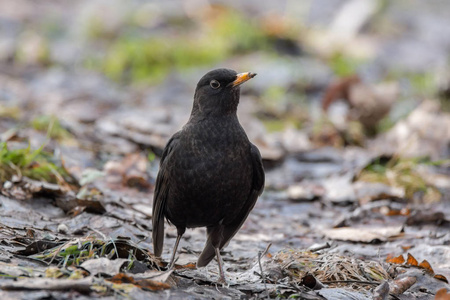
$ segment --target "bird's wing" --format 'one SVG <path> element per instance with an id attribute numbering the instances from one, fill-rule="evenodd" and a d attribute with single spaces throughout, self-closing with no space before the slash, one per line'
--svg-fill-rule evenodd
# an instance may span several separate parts
<path id="1" fill-rule="evenodd" d="M 253 208 L 258 198 L 262 193 L 264 188 L 265 176 L 261 156 L 259 150 L 255 145 L 251 144 L 251 153 L 253 172 L 252 189 L 243 208 L 239 213 L 232 224 L 222 225 L 207 228 L 208 240 L 197 262 L 198 267 L 206 266 L 215 256 L 215 250 L 210 237 L 222 237 L 219 247 L 221 250 L 238 231 L 245 221 Z"/>
<path id="2" fill-rule="evenodd" d="M 152 216 L 152 237 L 154 253 L 157 257 L 161 256 L 163 247 L 164 237 L 164 215 L 167 197 L 168 197 L 169 183 L 169 179 L 167 175 L 167 165 L 169 160 L 168 157 L 173 150 L 177 146 L 180 136 L 180 132 L 175 133 L 167 144 L 162 155 L 160 163 L 160 169 L 157 176 L 154 194 Z"/>

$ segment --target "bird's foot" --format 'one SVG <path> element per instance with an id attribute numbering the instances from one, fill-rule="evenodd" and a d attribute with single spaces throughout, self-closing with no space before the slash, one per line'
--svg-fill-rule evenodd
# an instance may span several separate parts
<path id="1" fill-rule="evenodd" d="M 219 284 L 224 288 L 229 288 L 229 286 L 230 286 L 225 277 L 222 273 L 218 281 L 216 282 Z"/>

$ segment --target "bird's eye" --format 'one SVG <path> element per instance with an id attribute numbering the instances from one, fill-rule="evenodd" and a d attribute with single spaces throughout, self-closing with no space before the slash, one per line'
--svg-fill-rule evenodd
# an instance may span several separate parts
<path id="1" fill-rule="evenodd" d="M 220 87 L 220 83 L 216 80 L 212 80 L 210 83 L 210 86 L 214 89 L 218 89 Z"/>

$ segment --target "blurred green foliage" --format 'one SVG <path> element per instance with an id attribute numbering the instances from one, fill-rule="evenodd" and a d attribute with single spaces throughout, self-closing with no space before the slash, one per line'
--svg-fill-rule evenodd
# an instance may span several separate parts
<path id="1" fill-rule="evenodd" d="M 9 149 L 6 142 L 0 142 L 0 180 L 3 182 L 7 180 L 10 180 L 13 175 L 24 176 L 37 180 L 53 183 L 57 183 L 61 179 L 68 181 L 72 181 L 66 170 L 62 167 L 57 165 L 54 156 L 50 153 L 43 151 L 43 146 L 36 150 L 32 150 L 30 147 L 19 149 Z"/>
<path id="2" fill-rule="evenodd" d="M 42 131 L 47 132 L 48 137 L 54 139 L 61 141 L 61 140 L 71 138 L 72 136 L 61 124 L 57 117 L 45 115 L 41 115 L 34 118 L 31 122 L 31 126 L 38 131 Z"/>
<path id="3" fill-rule="evenodd" d="M 109 36 L 109 45 L 103 58 L 97 61 L 88 60 L 88 64 L 103 71 L 106 75 L 115 80 L 129 82 L 159 82 L 172 70 L 179 71 L 188 68 L 213 64 L 223 60 L 237 53 L 244 53 L 261 49 L 267 49 L 270 37 L 258 25 L 253 23 L 238 12 L 230 10 L 226 10 L 222 12 L 203 29 L 201 34 L 193 35 L 188 33 L 168 36 L 163 35 L 147 37 L 143 37 L 138 34 L 132 34 L 128 32 L 114 37 Z M 102 29 L 98 25 L 92 36 L 105 36 L 97 31 Z"/>
<path id="4" fill-rule="evenodd" d="M 387 160 L 385 159 L 378 159 L 364 168 L 358 176 L 358 180 L 383 183 L 395 187 L 400 187 L 404 189 L 406 198 L 413 199 L 416 194 L 421 192 L 423 202 L 427 203 L 432 202 L 439 201 L 441 197 L 441 194 L 437 188 L 429 182 L 426 181 L 418 170 L 419 165 L 441 165 L 450 163 L 450 160 L 440 161 L 431 161 L 426 158 L 405 158 L 393 157 Z"/>
<path id="5" fill-rule="evenodd" d="M 331 56 L 328 62 L 329 66 L 333 72 L 337 77 L 345 77 L 356 74 L 358 67 L 362 65 L 364 62 L 363 60 L 355 58 L 340 52 L 338 52 Z"/>

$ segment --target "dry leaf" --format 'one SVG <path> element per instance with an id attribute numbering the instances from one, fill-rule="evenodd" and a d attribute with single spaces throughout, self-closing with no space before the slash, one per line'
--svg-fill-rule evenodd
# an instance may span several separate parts
<path id="1" fill-rule="evenodd" d="M 409 253 L 408 252 L 408 257 L 406 263 L 408 265 L 414 266 L 418 266 L 418 261 Z"/>
<path id="2" fill-rule="evenodd" d="M 427 260 L 423 260 L 419 265 L 419 267 L 425 269 L 428 273 L 433 274 L 434 274 L 434 270 L 432 268 L 430 264 Z"/>
<path id="3" fill-rule="evenodd" d="M 167 289 L 171 287 L 169 284 L 149 279 L 140 279 L 142 280 L 137 280 L 135 283 L 136 286 L 142 288 L 154 291 L 160 290 Z"/>
<path id="4" fill-rule="evenodd" d="M 448 284 L 449 282 L 445 276 L 440 274 L 436 274 L 435 273 L 434 278 L 442 281 L 447 283 Z"/>
<path id="5" fill-rule="evenodd" d="M 434 300 L 450 300 L 450 293 L 448 293 L 446 288 L 441 288 L 443 289 L 438 290 L 435 296 Z"/>
<path id="6" fill-rule="evenodd" d="M 388 259 L 387 257 L 386 262 L 390 263 L 399 264 L 403 264 L 405 261 L 404 257 L 401 255 L 398 256 L 393 258 L 392 258 L 388 256 Z"/>
<path id="7" fill-rule="evenodd" d="M 102 256 L 101 258 L 92 259 L 85 261 L 80 265 L 85 269 L 92 275 L 102 274 L 106 274 L 112 276 L 119 273 L 121 268 L 125 263 L 129 261 L 128 259 L 116 258 L 118 259 L 111 260 Z"/>
<path id="8" fill-rule="evenodd" d="M 196 269 L 196 264 L 194 263 L 187 263 L 189 264 L 181 265 L 175 265 L 175 269 Z"/>
<path id="9" fill-rule="evenodd" d="M 394 236 L 398 236 L 402 231 L 403 226 L 396 226 L 392 227 L 353 228 L 347 227 L 328 229 L 323 231 L 326 237 L 331 239 L 348 241 L 357 242 L 364 242 L 369 243 L 375 241 L 386 241 L 390 238 Z"/>
<path id="10" fill-rule="evenodd" d="M 123 273 L 119 273 L 117 274 L 111 278 L 105 280 L 118 284 L 128 283 L 135 284 L 135 282 L 134 278 Z"/>

